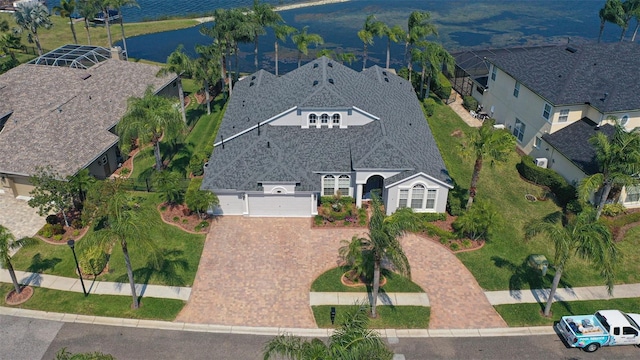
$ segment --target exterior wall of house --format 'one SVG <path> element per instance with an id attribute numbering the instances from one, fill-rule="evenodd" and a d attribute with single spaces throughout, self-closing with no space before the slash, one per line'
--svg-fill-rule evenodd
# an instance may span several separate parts
<path id="1" fill-rule="evenodd" d="M 30 193 L 35 187 L 31 183 L 28 177 L 12 175 L 13 176 L 6 176 L 5 180 L 7 187 L 5 188 L 3 184 L 3 188 L 9 195 L 13 195 L 14 197 L 27 198 L 31 197 Z"/>
<path id="2" fill-rule="evenodd" d="M 624 187 L 621 191 L 620 198 L 619 202 L 620 202 L 627 208 L 640 208 L 640 186 L 636 186 L 634 187 Z"/>
<path id="3" fill-rule="evenodd" d="M 552 120 L 551 128 L 549 129 L 549 133 L 553 133 L 560 130 L 569 125 L 586 117 L 596 122 L 600 120 L 601 114 L 596 109 L 588 105 L 584 104 L 582 105 L 578 105 L 560 106 L 554 107 L 554 112 L 551 118 Z M 565 121 L 562 115 L 564 110 L 569 110 Z"/>
<path id="4" fill-rule="evenodd" d="M 430 209 L 426 208 L 422 208 L 420 209 L 414 208 L 414 212 L 429 212 L 442 213 L 446 211 L 446 207 L 448 192 L 448 188 L 445 187 L 424 176 L 420 175 L 421 176 L 412 177 L 407 179 L 390 187 L 386 187 L 384 198 L 387 215 L 390 215 L 399 208 L 400 194 L 400 189 L 411 189 L 418 185 L 424 186 L 426 190 L 436 190 L 436 195 L 434 207 Z M 407 206 L 410 206 L 411 200 L 411 192 L 410 192 Z"/>
<path id="5" fill-rule="evenodd" d="M 534 148 L 530 154 L 534 158 L 546 158 L 548 162 L 547 168 L 553 169 L 569 182 L 569 183 L 576 186 L 585 176 L 584 172 L 581 170 L 564 156 L 542 139 L 540 148 Z"/>
<path id="6" fill-rule="evenodd" d="M 295 189 L 296 183 L 281 183 L 275 182 L 269 183 L 264 181 L 262 184 L 265 194 L 291 194 L 295 193 Z"/>
<path id="7" fill-rule="evenodd" d="M 314 127 L 318 128 L 323 127 L 327 127 L 331 128 L 336 127 L 345 128 L 349 126 L 357 126 L 366 124 L 374 120 L 371 116 L 355 109 L 300 109 L 291 111 L 272 121 L 268 124 L 275 126 L 299 126 L 305 128 Z M 329 115 L 329 120 L 327 124 L 321 124 L 320 117 L 323 113 Z M 316 125 L 309 125 L 309 115 L 314 114 L 317 116 Z M 333 114 L 340 114 L 340 125 L 333 124 Z"/>
<path id="8" fill-rule="evenodd" d="M 628 111 L 622 112 L 608 113 L 603 116 L 603 122 L 614 123 L 606 119 L 611 116 L 612 116 L 619 120 L 622 125 L 623 125 L 628 132 L 640 126 L 640 109 L 635 111 Z"/>
<path id="9" fill-rule="evenodd" d="M 157 91 L 156 94 L 157 95 L 165 97 L 179 97 L 178 86 L 178 82 L 182 81 L 178 78 L 176 78 L 171 82 L 169 83 L 165 86 Z"/>
<path id="10" fill-rule="evenodd" d="M 116 170 L 118 165 L 116 153 L 117 143 L 95 160 L 87 167 L 92 175 L 99 179 L 104 179 L 108 177 Z"/>

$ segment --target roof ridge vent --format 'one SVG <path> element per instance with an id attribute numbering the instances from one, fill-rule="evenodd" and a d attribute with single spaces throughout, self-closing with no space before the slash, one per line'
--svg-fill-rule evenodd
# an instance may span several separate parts
<path id="1" fill-rule="evenodd" d="M 313 68 L 318 68 L 319 66 L 319 64 L 318 63 L 314 63 Z"/>
<path id="2" fill-rule="evenodd" d="M 313 85 L 314 86 L 318 85 L 319 81 L 318 83 L 318 80 L 314 80 Z"/>
<path id="3" fill-rule="evenodd" d="M 328 82 L 331 84 L 334 84 L 334 80 L 331 78 L 329 80 L 328 78 Z"/>
<path id="4" fill-rule="evenodd" d="M 329 67 L 333 67 L 333 63 L 332 62 L 328 62 L 328 64 L 327 64 Z"/>

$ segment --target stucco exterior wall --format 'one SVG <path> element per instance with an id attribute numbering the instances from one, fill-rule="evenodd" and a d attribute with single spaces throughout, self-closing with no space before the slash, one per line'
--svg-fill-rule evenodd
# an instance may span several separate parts
<path id="1" fill-rule="evenodd" d="M 104 179 L 108 177 L 116 170 L 118 165 L 116 153 L 117 143 L 95 160 L 87 167 L 90 173 L 94 176 L 99 179 Z"/>
<path id="2" fill-rule="evenodd" d="M 269 125 L 278 126 L 299 126 L 305 128 L 309 128 L 310 127 L 308 119 L 310 114 L 316 114 L 317 118 L 316 124 L 310 126 L 315 128 L 326 127 L 332 128 L 335 127 L 345 128 L 349 126 L 357 126 L 366 124 L 375 120 L 366 114 L 361 112 L 356 109 L 337 109 L 333 110 L 321 109 L 305 109 L 291 111 L 270 122 Z M 320 115 L 325 114 L 329 115 L 329 120 L 328 124 L 320 124 Z M 332 122 L 332 118 L 334 114 L 340 114 L 340 124 L 335 126 Z"/>
<path id="3" fill-rule="evenodd" d="M 386 202 L 386 211 L 389 216 L 398 209 L 399 197 L 400 189 L 408 189 L 418 184 L 425 186 L 428 190 L 433 189 L 437 190 L 434 209 L 414 209 L 415 212 L 427 212 L 442 213 L 446 211 L 446 206 L 449 189 L 426 177 L 420 175 L 415 177 L 409 178 L 402 182 L 386 187 L 384 198 Z"/>

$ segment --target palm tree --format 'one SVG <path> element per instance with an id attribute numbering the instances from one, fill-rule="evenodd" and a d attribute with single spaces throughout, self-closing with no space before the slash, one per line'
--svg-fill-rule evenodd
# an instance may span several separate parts
<path id="1" fill-rule="evenodd" d="M 370 279 L 372 276 L 372 269 L 370 261 L 368 261 L 370 257 L 366 250 L 364 250 L 367 239 L 353 235 L 351 241 L 345 240 L 340 241 L 344 245 L 338 249 L 339 256 L 350 271 L 347 275 L 353 280 L 357 280 L 363 277 Z"/>
<path id="2" fill-rule="evenodd" d="M 419 63 L 421 67 L 420 99 L 423 99 L 429 96 L 430 88 L 431 78 L 436 78 L 442 71 L 443 67 L 445 67 L 447 71 L 452 72 L 454 65 L 454 59 L 441 45 L 431 42 L 426 42 L 422 48 L 417 47 L 412 50 L 412 62 L 415 61 Z M 426 93 L 424 92 L 425 76 L 427 77 L 426 81 L 427 87 Z"/>
<path id="3" fill-rule="evenodd" d="M 131 139 L 137 138 L 141 144 L 151 141 L 154 146 L 155 166 L 157 171 L 161 171 L 163 166 L 160 150 L 160 138 L 164 136 L 165 140 L 172 139 L 179 135 L 184 128 L 185 124 L 181 121 L 179 113 L 174 107 L 174 103 L 170 99 L 153 94 L 152 87 L 149 87 L 142 98 L 135 97 L 129 98 L 128 103 L 127 111 L 122 119 L 115 128 L 120 138 L 120 146 L 122 153 L 128 153 L 131 145 Z"/>
<path id="4" fill-rule="evenodd" d="M 180 181 L 184 178 L 177 172 L 164 171 L 155 174 L 153 178 L 153 184 L 154 188 L 165 202 L 169 204 L 176 204 L 181 203 L 184 196 L 184 189 L 181 188 Z"/>
<path id="5" fill-rule="evenodd" d="M 597 213 L 596 218 L 599 218 L 611 190 L 615 186 L 627 186 L 634 185 L 638 183 L 637 175 L 640 171 L 640 130 L 626 131 L 623 126 L 616 122 L 613 136 L 609 137 L 602 132 L 598 132 L 595 136 L 590 139 L 590 143 L 594 146 L 596 153 L 596 160 L 598 164 L 600 172 L 585 178 L 581 181 L 578 187 L 579 196 L 586 201 L 594 192 L 599 191 L 599 197 L 597 201 Z"/>
<path id="6" fill-rule="evenodd" d="M 278 55 L 279 57 L 278 48 L 278 41 L 285 43 L 287 38 L 288 38 L 297 31 L 294 27 L 283 24 L 279 24 L 274 27 L 274 31 L 276 39 L 274 44 L 275 54 L 275 75 L 277 76 L 279 75 L 278 64 L 279 60 Z"/>
<path id="7" fill-rule="evenodd" d="M 88 44 L 91 45 L 91 37 L 89 29 L 90 27 L 90 20 L 94 18 L 98 12 L 99 8 L 95 0 L 79 0 L 78 7 L 78 12 L 80 16 L 84 19 L 84 27 L 87 34 Z"/>
<path id="8" fill-rule="evenodd" d="M 108 45 L 110 49 L 113 47 L 112 38 L 110 28 L 109 13 L 111 5 L 111 0 L 96 0 L 96 4 L 100 9 L 103 15 L 103 17 L 107 34 L 108 41 Z"/>
<path id="9" fill-rule="evenodd" d="M 19 64 L 14 52 L 10 49 L 18 49 L 22 47 L 20 37 L 10 33 L 4 33 L 0 35 L 0 50 L 4 53 L 9 55 L 16 66 Z M 0 20 L 0 32 L 4 32 L 9 30 L 9 23 L 5 20 Z"/>
<path id="10" fill-rule="evenodd" d="M 210 95 L 209 89 L 210 87 L 210 83 L 215 79 L 221 76 L 220 60 L 219 60 L 222 55 L 219 43 L 215 42 L 213 44 L 205 46 L 206 45 L 197 45 L 195 49 L 199 56 L 195 61 L 194 66 L 194 78 L 203 82 L 205 96 L 205 100 L 207 105 L 207 114 L 211 114 Z"/>
<path id="11" fill-rule="evenodd" d="M 550 291 L 544 311 L 544 316 L 549 316 L 552 303 L 566 264 L 573 254 L 592 263 L 601 273 L 605 280 L 610 294 L 612 293 L 614 280 L 614 267 L 618 258 L 618 251 L 612 239 L 612 235 L 607 226 L 597 220 L 595 212 L 591 210 L 585 210 L 572 219 L 561 221 L 562 215 L 558 213 L 551 214 L 544 219 L 527 223 L 525 227 L 525 238 L 529 239 L 538 234 L 544 234 L 549 239 L 553 241 L 555 250 L 554 259 L 555 272 Z"/>
<path id="12" fill-rule="evenodd" d="M 260 32 L 261 27 L 253 21 L 249 10 L 245 8 L 241 8 L 237 9 L 231 9 L 230 12 L 231 16 L 227 20 L 231 22 L 232 29 L 231 34 L 233 41 L 233 49 L 235 61 L 235 68 L 234 81 L 238 81 L 240 71 L 239 70 L 239 56 L 240 52 L 239 48 L 239 44 L 244 43 L 244 44 L 253 43 L 256 41 L 256 34 Z"/>
<path id="13" fill-rule="evenodd" d="M 347 52 L 337 53 L 336 56 L 337 60 L 341 62 L 341 64 L 344 64 L 346 61 L 350 66 L 356 59 L 356 57 L 354 53 Z"/>
<path id="14" fill-rule="evenodd" d="M 260 35 L 266 34 L 265 27 L 274 27 L 279 23 L 283 22 L 283 20 L 279 13 L 275 12 L 273 5 L 265 3 L 261 3 L 260 0 L 254 0 L 251 15 L 252 20 L 256 26 L 254 30 L 254 61 L 255 71 L 258 71 L 258 39 Z"/>
<path id="15" fill-rule="evenodd" d="M 405 59 L 409 72 L 409 81 L 411 84 L 412 64 L 410 55 L 413 47 L 414 46 L 425 39 L 429 35 L 437 35 L 437 30 L 435 26 L 430 23 L 430 13 L 425 11 L 413 11 L 408 18 L 408 29 L 405 35 Z"/>
<path id="16" fill-rule="evenodd" d="M 178 78 L 177 81 L 178 85 L 178 89 L 182 119 L 185 124 L 187 123 L 184 101 L 184 93 L 181 80 L 184 73 L 191 74 L 193 70 L 192 66 L 193 63 L 186 53 L 184 53 L 182 44 L 168 56 L 166 65 L 158 71 L 157 76 L 163 76 L 169 73 L 177 74 Z"/>
<path id="17" fill-rule="evenodd" d="M 38 2 L 22 2 L 17 5 L 14 14 L 14 20 L 19 27 L 13 30 L 16 35 L 21 33 L 25 30 L 27 31 L 29 43 L 35 43 L 40 57 L 43 53 L 38 34 L 38 28 L 50 29 L 53 26 L 46 6 Z"/>
<path id="18" fill-rule="evenodd" d="M 623 10 L 622 17 L 620 25 L 622 29 L 620 39 L 620 41 L 623 41 L 631 19 L 636 15 L 640 8 L 640 0 L 627 0 L 622 3 L 622 12 Z"/>
<path id="19" fill-rule="evenodd" d="M 32 242 L 30 238 L 24 238 L 17 240 L 7 227 L 0 225 L 0 265 L 8 270 L 13 284 L 15 293 L 20 294 L 21 288 L 17 280 L 16 274 L 11 262 L 11 252 L 20 248 L 23 246 L 30 245 Z"/>
<path id="20" fill-rule="evenodd" d="M 97 180 L 92 176 L 87 168 L 81 170 L 76 174 L 67 178 L 72 190 L 77 196 L 78 202 L 82 203 L 86 200 L 86 193 L 91 185 Z"/>
<path id="21" fill-rule="evenodd" d="M 411 277 L 410 265 L 398 239 L 404 235 L 405 231 L 416 231 L 419 222 L 410 208 L 403 208 L 397 211 L 391 216 L 387 216 L 384 211 L 379 195 L 373 193 L 371 201 L 372 210 L 367 237 L 363 242 L 363 250 L 367 252 L 371 258 L 373 263 L 373 275 L 372 298 L 371 317 L 377 317 L 377 299 L 380 286 L 380 279 L 381 265 L 383 261 L 390 264 L 401 274 Z"/>
<path id="22" fill-rule="evenodd" d="M 599 10 L 600 26 L 598 40 L 600 42 L 606 23 L 608 22 L 616 24 L 620 26 L 622 25 L 623 12 L 622 3 L 620 0 L 607 0 L 604 5 L 602 9 Z"/>
<path id="23" fill-rule="evenodd" d="M 475 157 L 475 162 L 469 190 L 469 199 L 465 208 L 470 209 L 477 192 L 477 185 L 479 177 L 485 157 L 493 161 L 503 162 L 508 159 L 508 155 L 515 149 L 516 141 L 514 136 L 504 129 L 494 129 L 494 121 L 490 120 L 486 120 L 478 130 L 471 133 L 469 137 L 468 141 L 462 143 L 462 153 L 466 156 L 471 156 Z"/>
<path id="24" fill-rule="evenodd" d="M 324 44 L 323 38 L 318 34 L 308 33 L 308 26 L 304 26 L 301 30 L 297 30 L 295 34 L 291 37 L 298 50 L 298 69 L 301 65 L 302 54 L 307 55 L 308 53 L 308 47 L 311 43 L 316 46 Z"/>
<path id="25" fill-rule="evenodd" d="M 390 69 L 390 52 L 391 42 L 397 43 L 403 38 L 407 35 L 400 25 L 395 25 L 391 27 L 385 24 L 383 28 L 383 33 L 387 38 L 386 61 L 386 69 Z"/>
<path id="26" fill-rule="evenodd" d="M 73 21 L 72 16 L 75 10 L 76 4 L 75 0 L 61 0 L 59 6 L 53 6 L 53 12 L 59 14 L 60 17 L 65 18 L 69 18 L 70 26 L 74 41 L 75 45 L 78 43 L 75 30 Z"/>
<path id="27" fill-rule="evenodd" d="M 122 39 L 124 50 L 124 52 L 128 58 L 126 39 L 123 22 L 122 7 L 135 7 L 140 8 L 139 4 L 134 0 L 110 0 L 111 6 L 117 11 L 120 25 L 121 29 Z"/>
<path id="28" fill-rule="evenodd" d="M 384 25 L 381 21 L 377 21 L 375 15 L 369 15 L 366 19 L 362 29 L 358 31 L 357 35 L 363 43 L 363 70 L 367 69 L 366 68 L 366 63 L 368 55 L 368 45 L 373 45 L 374 41 L 374 36 L 382 36 L 384 29 Z"/>
<path id="29" fill-rule="evenodd" d="M 280 335 L 269 341 L 264 347 L 264 360 L 268 360 L 277 355 L 296 360 L 319 359 L 348 360 L 392 360 L 393 354 L 387 347 L 376 331 L 368 329 L 369 320 L 367 314 L 367 306 L 363 304 L 358 304 L 349 309 L 340 319 L 340 325 L 329 339 L 328 344 L 319 339 L 305 340 L 299 337 L 286 334 Z"/>
<path id="30" fill-rule="evenodd" d="M 136 310 L 139 306 L 129 251 L 129 243 L 133 242 L 139 247 L 143 248 L 150 257 L 153 263 L 157 264 L 159 260 L 158 248 L 155 242 L 148 236 L 157 216 L 144 210 L 123 188 L 123 180 L 103 181 L 97 186 L 92 188 L 93 193 L 87 196 L 93 204 L 87 208 L 96 209 L 93 219 L 105 219 L 105 226 L 94 232 L 87 245 L 97 245 L 104 249 L 110 248 L 115 244 L 119 244 L 123 253 L 132 295 L 132 307 Z"/>

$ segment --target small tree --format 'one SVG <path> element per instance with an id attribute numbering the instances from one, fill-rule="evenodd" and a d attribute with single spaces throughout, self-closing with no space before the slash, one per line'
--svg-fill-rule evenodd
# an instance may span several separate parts
<path id="1" fill-rule="evenodd" d="M 350 270 L 348 271 L 347 276 L 350 280 L 355 281 L 363 277 L 369 280 L 372 276 L 373 268 L 371 261 L 369 261 L 371 257 L 364 248 L 367 239 L 358 237 L 354 235 L 351 240 L 343 240 L 340 242 L 344 245 L 339 248 L 339 256 Z"/>
<path id="2" fill-rule="evenodd" d="M 181 203 L 184 195 L 184 191 L 179 184 L 183 177 L 177 172 L 164 171 L 166 172 L 162 172 L 156 173 L 153 178 L 153 184 L 154 188 L 160 195 L 164 201 L 170 204 L 174 204 Z"/>
<path id="3" fill-rule="evenodd" d="M 24 238 L 16 240 L 13 234 L 4 226 L 0 225 L 0 265 L 8 270 L 16 293 L 20 295 L 21 289 L 19 284 L 13 267 L 11 261 L 11 257 L 10 253 L 14 250 L 16 250 L 23 246 L 29 245 L 33 243 L 32 238 Z"/>
<path id="4" fill-rule="evenodd" d="M 490 231 L 498 227 L 501 222 L 499 213 L 487 202 L 478 201 L 475 205 L 462 215 L 455 220 L 452 226 L 459 234 L 459 235 L 468 237 L 474 240 L 487 239 Z"/>
<path id="5" fill-rule="evenodd" d="M 200 190 L 202 183 L 202 178 L 194 178 L 189 185 L 185 197 L 185 203 L 191 211 L 196 211 L 201 218 L 203 213 L 212 206 L 215 206 L 219 204 L 219 200 L 215 194 L 207 190 Z"/>
<path id="6" fill-rule="evenodd" d="M 32 197 L 28 202 L 29 207 L 38 208 L 39 215 L 43 216 L 54 210 L 57 213 L 62 212 L 66 227 L 70 226 L 68 219 L 66 215 L 66 210 L 70 208 L 73 204 L 73 196 L 72 187 L 68 181 L 62 180 L 61 176 L 53 170 L 51 166 L 45 167 L 37 167 L 35 174 L 30 177 L 30 182 L 34 185 L 34 189 L 29 193 Z"/>

